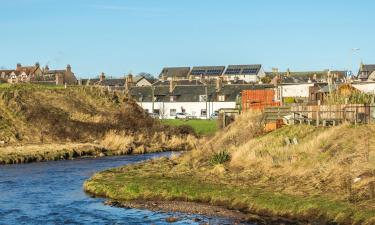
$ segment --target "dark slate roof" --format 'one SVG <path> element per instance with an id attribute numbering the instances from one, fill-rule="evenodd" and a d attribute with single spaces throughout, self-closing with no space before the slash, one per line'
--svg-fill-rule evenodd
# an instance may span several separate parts
<path id="1" fill-rule="evenodd" d="M 223 73 L 225 69 L 225 66 L 202 66 L 200 67 L 193 67 L 189 74 L 189 75 L 200 76 L 198 75 L 209 76 L 221 76 Z"/>
<path id="2" fill-rule="evenodd" d="M 106 86 L 124 86 L 125 84 L 125 79 L 106 79 L 102 81 L 99 81 L 98 83 L 99 85 Z"/>
<path id="3" fill-rule="evenodd" d="M 195 79 L 190 81 L 186 79 L 187 80 L 180 80 L 172 81 L 177 85 L 202 85 L 204 84 L 200 81 Z M 169 80 L 161 81 L 160 80 L 156 82 L 152 85 L 155 86 L 161 86 L 170 85 L 170 81 Z"/>
<path id="4" fill-rule="evenodd" d="M 140 87 L 134 86 L 130 88 L 129 94 L 139 102 L 141 98 L 143 102 L 151 102 L 152 100 L 152 88 L 154 88 L 154 97 L 157 99 L 154 101 L 158 102 L 165 101 L 169 101 L 169 86 L 154 86 L 156 87 L 150 86 L 146 86 Z"/>
<path id="5" fill-rule="evenodd" d="M 65 70 L 47 70 L 49 71 L 44 71 L 44 74 L 53 74 L 64 73 L 67 71 Z"/>
<path id="6" fill-rule="evenodd" d="M 156 98 L 156 102 L 170 102 L 170 96 L 176 96 L 176 102 L 199 102 L 199 95 L 205 95 L 206 91 L 206 85 L 180 85 L 175 87 L 171 93 L 169 93 L 169 86 L 154 86 L 154 94 Z M 207 85 L 207 94 L 209 97 L 209 99 L 216 99 L 216 95 L 226 95 L 226 101 L 236 101 L 237 97 L 240 95 L 243 90 L 247 90 L 264 89 L 272 88 L 275 86 L 266 84 L 265 85 L 245 84 L 237 84 L 235 85 L 223 85 L 221 90 L 217 91 L 215 85 Z M 132 87 L 130 91 L 130 95 L 138 101 L 142 100 L 144 102 L 152 102 L 152 87 Z"/>
<path id="7" fill-rule="evenodd" d="M 367 80 L 371 73 L 375 71 L 375 64 L 363 64 L 363 66 L 362 64 L 358 73 L 360 79 L 363 80 Z"/>
<path id="8" fill-rule="evenodd" d="M 363 67 L 363 71 L 371 72 L 375 71 L 375 64 L 364 64 Z"/>
<path id="9" fill-rule="evenodd" d="M 277 72 L 279 73 L 271 72 L 266 72 L 266 76 L 268 76 L 272 78 L 278 75 L 281 77 L 281 83 L 305 83 L 309 81 L 314 82 L 320 82 L 325 81 L 328 75 L 328 70 L 325 70 L 321 71 L 313 71 L 293 72 L 289 72 L 289 76 L 287 76 L 287 72 Z M 341 79 L 345 77 L 346 77 L 347 71 L 343 71 L 335 70 L 334 71 L 330 71 L 331 75 L 335 75 L 337 79 Z M 313 79 L 315 74 L 316 76 L 316 80 Z"/>
<path id="10" fill-rule="evenodd" d="M 190 71 L 190 67 L 164 67 L 159 76 L 160 77 L 164 76 L 167 77 L 172 77 L 187 78 L 188 75 Z"/>
<path id="11" fill-rule="evenodd" d="M 257 75 L 259 72 L 261 68 L 261 66 L 260 64 L 256 64 L 254 65 L 229 65 L 225 72 L 226 75 Z"/>

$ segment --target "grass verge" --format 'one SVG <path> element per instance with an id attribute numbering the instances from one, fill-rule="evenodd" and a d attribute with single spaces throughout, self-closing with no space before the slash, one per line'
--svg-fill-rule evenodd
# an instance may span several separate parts
<path id="1" fill-rule="evenodd" d="M 195 131 L 197 134 L 202 135 L 211 135 L 215 133 L 218 129 L 217 122 L 216 120 L 189 120 L 171 119 L 167 119 L 165 120 L 161 120 L 163 124 L 174 126 L 178 126 L 185 125 L 191 126 Z"/>
<path id="2" fill-rule="evenodd" d="M 320 224 L 324 224 L 333 222 L 341 224 L 374 224 L 375 209 L 366 209 L 366 208 L 343 201 L 332 199 L 325 196 L 296 196 L 270 191 L 261 187 L 250 185 L 232 185 L 227 177 L 219 177 L 213 174 L 208 177 L 196 171 L 193 173 L 180 171 L 173 160 L 165 158 L 145 163 L 113 169 L 96 174 L 89 180 L 85 182 L 84 187 L 85 191 L 97 196 L 107 197 L 119 201 L 144 200 L 165 200 L 169 201 L 176 200 L 205 203 L 220 206 L 262 216 L 284 217 L 294 220 L 316 222 Z"/>

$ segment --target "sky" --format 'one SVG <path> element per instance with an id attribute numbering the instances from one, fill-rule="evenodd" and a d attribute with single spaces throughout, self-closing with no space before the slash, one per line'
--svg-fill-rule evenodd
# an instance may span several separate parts
<path id="1" fill-rule="evenodd" d="M 371 0 L 346 1 L 342 0 L 63 0 L 0 0 L 0 68 L 15 68 L 16 64 L 29 65 L 39 62 L 42 66 L 47 65 L 52 69 L 59 69 L 71 64 L 73 70 L 79 78 L 95 77 L 101 72 L 114 77 L 121 77 L 130 72 L 134 74 L 145 72 L 158 75 L 163 67 L 244 64 L 262 64 L 265 71 L 269 71 L 275 67 L 284 72 L 288 67 L 292 71 L 317 70 L 329 69 L 334 70 L 344 70 L 351 69 L 357 71 L 360 62 L 375 64 L 375 20 L 374 16 L 375 1 Z"/>

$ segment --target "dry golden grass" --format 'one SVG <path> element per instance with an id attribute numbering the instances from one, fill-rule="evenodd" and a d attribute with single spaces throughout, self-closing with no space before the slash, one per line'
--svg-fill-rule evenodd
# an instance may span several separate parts
<path id="1" fill-rule="evenodd" d="M 224 130 L 216 134 L 212 139 L 203 141 L 197 146 L 202 146 L 181 158 L 180 163 L 185 166 L 203 171 L 212 172 L 212 168 L 209 161 L 215 152 L 228 151 L 231 157 L 229 162 L 223 164 L 226 169 L 222 170 L 214 169 L 215 173 L 220 171 L 237 179 L 267 188 L 291 194 L 330 195 L 342 199 L 347 199 L 358 202 L 363 201 L 372 201 L 375 197 L 375 143 L 374 139 L 375 125 L 366 125 L 356 127 L 346 124 L 330 128 L 317 128 L 313 126 L 303 125 L 289 126 L 265 135 L 262 131 L 261 115 L 251 112 L 240 116 L 234 123 Z M 291 143 L 295 138 L 299 144 L 287 144 L 287 138 Z"/>
<path id="2" fill-rule="evenodd" d="M 112 130 L 106 134 L 100 144 L 104 147 L 120 154 L 126 154 L 130 153 L 141 154 L 152 152 L 158 152 L 170 150 L 171 151 L 185 151 L 190 150 L 195 147 L 197 140 L 194 136 L 189 135 L 187 136 L 167 135 L 163 132 L 154 133 L 153 135 L 147 135 L 143 133 L 137 133 L 129 134 L 123 131 L 120 132 Z"/>

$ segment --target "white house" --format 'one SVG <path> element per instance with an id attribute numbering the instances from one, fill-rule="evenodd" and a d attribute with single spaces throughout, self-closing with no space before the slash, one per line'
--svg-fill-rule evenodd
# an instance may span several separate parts
<path id="1" fill-rule="evenodd" d="M 360 91 L 371 94 L 375 94 L 375 82 L 360 82 L 358 83 L 352 83 L 352 86 Z"/>
<path id="2" fill-rule="evenodd" d="M 278 85 L 277 90 L 277 95 L 276 99 L 279 101 L 282 101 L 282 99 L 290 97 L 293 98 L 305 98 L 305 99 L 309 98 L 309 88 L 315 85 L 312 83 L 293 83 L 291 84 L 282 84 Z"/>
<path id="3" fill-rule="evenodd" d="M 175 85 L 179 82 L 168 82 L 169 85 L 165 85 L 146 87 L 131 87 L 130 92 L 131 96 L 137 101 L 140 106 L 148 112 L 157 113 L 162 119 L 173 119 L 176 117 L 176 113 L 184 112 L 191 116 L 201 119 L 209 119 L 212 114 L 224 108 L 236 108 L 239 103 L 239 98 L 243 90 L 257 89 L 274 88 L 270 85 L 238 84 L 223 85 L 219 79 L 216 85 L 207 85 L 199 83 L 196 85 Z"/>
<path id="4" fill-rule="evenodd" d="M 251 83 L 255 83 L 259 81 L 262 77 L 266 76 L 266 74 L 260 64 L 255 64 L 257 65 L 229 65 L 223 75 L 224 80 L 231 81 L 238 80 L 242 80 Z"/>

